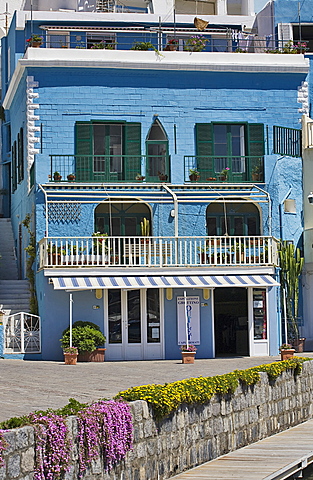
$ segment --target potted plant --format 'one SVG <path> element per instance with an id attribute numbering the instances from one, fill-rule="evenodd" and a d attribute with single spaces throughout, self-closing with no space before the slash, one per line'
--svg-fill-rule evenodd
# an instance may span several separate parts
<path id="1" fill-rule="evenodd" d="M 189 171 L 189 177 L 190 181 L 198 181 L 200 178 L 200 173 L 196 170 L 198 169 L 192 168 Z"/>
<path id="2" fill-rule="evenodd" d="M 78 354 L 78 350 L 77 347 L 64 347 L 63 350 L 64 357 L 64 361 L 66 365 L 76 365 L 77 361 Z"/>
<path id="3" fill-rule="evenodd" d="M 180 348 L 182 355 L 182 363 L 185 364 L 194 364 L 195 355 L 197 350 L 196 346 L 191 344 L 187 344 L 189 345 L 182 345 Z"/>
<path id="4" fill-rule="evenodd" d="M 135 178 L 137 182 L 138 181 L 143 181 L 145 178 L 146 177 L 140 174 L 137 174 Z"/>
<path id="5" fill-rule="evenodd" d="M 165 173 L 158 172 L 159 180 L 163 182 L 166 182 L 168 178 L 168 175 L 164 174 Z"/>
<path id="6" fill-rule="evenodd" d="M 158 54 L 158 51 L 151 42 L 146 42 L 136 41 L 131 48 L 131 50 L 136 50 L 147 51 L 151 49 L 157 52 Z"/>
<path id="7" fill-rule="evenodd" d="M 142 222 L 140 223 L 141 231 L 141 236 L 145 237 L 149 237 L 150 235 L 150 221 L 146 218 L 144 217 Z M 149 243 L 149 239 L 141 239 L 141 243 Z"/>
<path id="8" fill-rule="evenodd" d="M 55 181 L 61 181 L 62 177 L 58 171 L 55 171 L 53 175 L 54 182 Z"/>
<path id="9" fill-rule="evenodd" d="M 73 324 L 72 331 L 72 341 L 78 351 L 78 361 L 89 362 L 89 361 L 98 362 L 104 362 L 105 348 L 99 347 L 105 344 L 106 339 L 96 324 L 86 321 L 78 321 Z M 62 338 L 60 339 L 63 350 L 70 347 L 70 330 L 68 327 L 63 333 Z"/>
<path id="10" fill-rule="evenodd" d="M 42 45 L 43 41 L 43 37 L 39 35 L 33 34 L 30 38 L 26 40 L 26 41 L 30 47 L 38 48 Z"/>
<path id="11" fill-rule="evenodd" d="M 186 51 L 193 52 L 199 52 L 203 51 L 208 41 L 203 35 L 196 35 L 189 38 L 188 38 L 184 46 L 184 50 Z"/>
<path id="12" fill-rule="evenodd" d="M 109 250 L 109 248 L 107 240 L 108 234 L 105 233 L 95 232 L 91 236 L 95 238 L 93 242 L 93 252 L 91 253 L 98 255 L 102 255 L 102 253 L 108 254 Z"/>
<path id="13" fill-rule="evenodd" d="M 228 167 L 224 168 L 220 173 L 220 180 L 222 181 L 226 181 L 227 179 L 230 168 Z"/>
<path id="14" fill-rule="evenodd" d="M 293 357 L 295 352 L 295 349 L 293 349 L 291 344 L 283 343 L 279 348 L 280 353 L 281 357 L 281 361 L 283 361 Z"/>
<path id="15" fill-rule="evenodd" d="M 75 178 L 75 174 L 71 173 L 72 174 L 67 175 L 67 180 L 70 181 L 74 181 L 76 177 Z"/>
<path id="16" fill-rule="evenodd" d="M 252 176 L 252 180 L 255 181 L 259 181 L 260 179 L 261 168 L 260 165 L 255 165 L 252 169 L 251 174 Z"/>
<path id="17" fill-rule="evenodd" d="M 166 46 L 164 50 L 167 51 L 175 51 L 177 50 L 178 42 L 179 44 L 178 40 L 173 38 L 168 41 Z"/>

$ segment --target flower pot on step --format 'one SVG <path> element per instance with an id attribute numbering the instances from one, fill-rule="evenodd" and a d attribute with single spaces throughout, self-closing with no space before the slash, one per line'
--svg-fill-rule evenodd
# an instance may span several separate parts
<path id="1" fill-rule="evenodd" d="M 77 361 L 77 359 L 78 355 L 76 354 L 68 353 L 64 353 L 64 359 L 65 365 L 76 365 Z"/>
<path id="2" fill-rule="evenodd" d="M 181 352 L 182 354 L 182 363 L 185 364 L 194 364 L 195 356 L 196 352 Z"/>

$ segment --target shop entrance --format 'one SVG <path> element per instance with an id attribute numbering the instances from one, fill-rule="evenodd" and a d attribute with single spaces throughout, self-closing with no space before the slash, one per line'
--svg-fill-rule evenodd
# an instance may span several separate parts
<path id="1" fill-rule="evenodd" d="M 216 288 L 214 292 L 214 317 L 215 339 L 215 356 L 221 356 L 228 355 L 249 356 L 248 318 L 248 305 L 247 294 L 248 290 L 244 288 Z"/>

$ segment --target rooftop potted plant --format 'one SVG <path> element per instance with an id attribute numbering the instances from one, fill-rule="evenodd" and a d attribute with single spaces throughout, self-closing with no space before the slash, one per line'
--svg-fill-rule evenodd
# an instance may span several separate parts
<path id="1" fill-rule="evenodd" d="M 164 174 L 165 173 L 158 172 L 159 180 L 163 182 L 166 182 L 168 178 L 168 175 Z"/>
<path id="2" fill-rule="evenodd" d="M 168 40 L 167 44 L 164 50 L 167 51 L 175 51 L 177 50 L 178 42 L 179 44 L 178 39 L 173 38 L 173 39 Z"/>
<path id="3" fill-rule="evenodd" d="M 187 40 L 184 46 L 184 50 L 190 52 L 199 52 L 203 51 L 208 41 L 203 35 L 194 35 L 187 39 Z"/>
<path id="4" fill-rule="evenodd" d="M 252 178 L 253 181 L 257 181 L 260 180 L 261 168 L 261 166 L 257 164 L 253 167 L 251 172 Z"/>
<path id="5" fill-rule="evenodd" d="M 26 40 L 27 44 L 31 47 L 38 48 L 42 45 L 43 41 L 43 37 L 39 35 L 33 34 L 30 38 Z"/>
<path id="6" fill-rule="evenodd" d="M 186 345 L 185 343 L 185 345 L 181 345 L 180 350 L 181 350 L 182 358 L 182 363 L 185 364 L 193 364 L 194 362 L 195 356 L 197 349 L 195 345 L 191 344 Z"/>
<path id="7" fill-rule="evenodd" d="M 75 178 L 75 174 L 72 173 L 67 175 L 67 180 L 71 182 L 72 181 L 74 181 L 76 177 Z"/>

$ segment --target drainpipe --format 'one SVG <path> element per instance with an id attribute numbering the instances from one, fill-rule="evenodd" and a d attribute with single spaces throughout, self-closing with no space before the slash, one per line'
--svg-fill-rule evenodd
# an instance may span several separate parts
<path id="1" fill-rule="evenodd" d="M 268 192 L 256 185 L 254 185 L 257 189 L 266 195 L 268 199 L 268 206 L 269 212 L 268 210 L 269 228 L 269 236 L 272 236 L 272 208 L 270 195 Z"/>
<path id="2" fill-rule="evenodd" d="M 46 224 L 45 237 L 48 237 L 48 206 L 47 193 L 43 188 L 41 184 L 38 184 L 39 187 L 43 193 L 45 198 L 45 208 Z"/>
<path id="3" fill-rule="evenodd" d="M 166 184 L 162 184 L 162 187 L 171 195 L 173 199 L 174 209 L 174 235 L 176 239 L 178 236 L 178 201 L 177 196 Z"/>
<path id="4" fill-rule="evenodd" d="M 283 232 L 283 221 L 282 206 L 286 199 L 287 199 L 291 192 L 291 188 L 289 188 L 289 190 L 285 196 L 283 198 L 279 204 L 280 223 L 280 236 L 282 240 L 284 239 Z"/>

